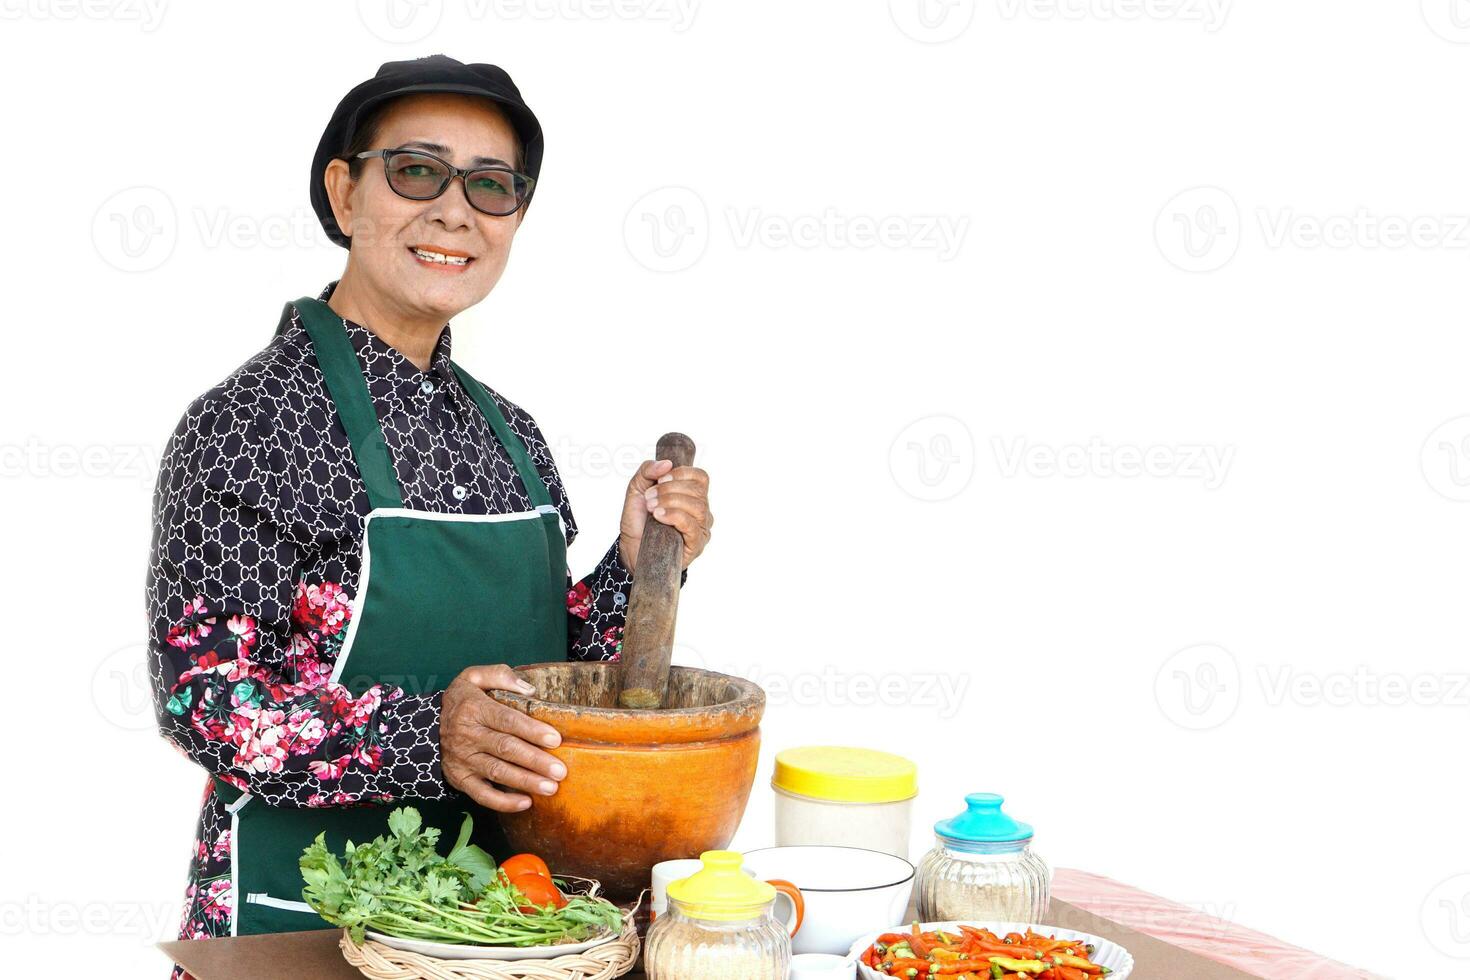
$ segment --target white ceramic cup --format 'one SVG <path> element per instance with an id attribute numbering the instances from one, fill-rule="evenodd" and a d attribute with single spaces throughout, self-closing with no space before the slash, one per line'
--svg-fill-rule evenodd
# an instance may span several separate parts
<path id="1" fill-rule="evenodd" d="M 703 868 L 702 860 L 696 859 L 678 859 L 661 862 L 653 866 L 651 874 L 651 921 L 666 912 L 668 907 L 667 888 L 670 883 L 690 876 Z M 802 924 L 804 909 L 799 910 L 790 895 L 778 890 L 773 911 L 775 918 L 786 925 L 789 931 L 795 934 Z M 748 867 L 743 866 L 742 871 L 754 879 L 756 874 Z"/>
<path id="2" fill-rule="evenodd" d="M 793 955 L 790 965 L 789 980 L 852 980 L 856 975 L 856 963 L 852 958 L 832 954 L 805 953 Z"/>

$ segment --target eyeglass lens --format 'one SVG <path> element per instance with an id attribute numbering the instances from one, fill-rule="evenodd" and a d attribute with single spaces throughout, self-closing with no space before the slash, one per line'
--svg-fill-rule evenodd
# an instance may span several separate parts
<path id="1" fill-rule="evenodd" d="M 410 199 L 425 200 L 437 197 L 446 187 L 452 174 L 435 158 L 412 152 L 404 151 L 389 155 L 386 162 L 389 184 L 396 192 Z M 527 181 L 520 175 L 508 169 L 488 168 L 474 171 L 466 176 L 465 187 L 469 201 L 473 207 L 491 214 L 505 215 L 514 212 L 524 199 L 529 189 Z"/>

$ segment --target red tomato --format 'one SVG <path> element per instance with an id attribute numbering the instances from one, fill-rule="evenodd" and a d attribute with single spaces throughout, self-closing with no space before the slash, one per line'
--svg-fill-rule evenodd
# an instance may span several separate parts
<path id="1" fill-rule="evenodd" d="M 567 902 L 556 886 L 549 878 L 533 872 L 524 872 L 511 878 L 511 883 L 535 908 L 521 906 L 521 911 L 532 912 L 547 905 L 551 905 L 559 909 L 565 907 Z"/>
<path id="2" fill-rule="evenodd" d="M 534 873 L 549 879 L 551 875 L 548 867 L 542 859 L 533 854 L 523 853 L 511 857 L 501 864 L 500 868 L 508 878 L 513 879 L 523 873 Z"/>

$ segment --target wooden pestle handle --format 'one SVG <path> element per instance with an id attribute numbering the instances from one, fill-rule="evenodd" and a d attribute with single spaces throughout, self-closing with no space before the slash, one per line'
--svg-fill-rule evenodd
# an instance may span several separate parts
<path id="1" fill-rule="evenodd" d="M 621 672 L 619 703 L 622 708 L 653 709 L 664 707 L 666 699 L 682 566 L 683 538 L 677 529 L 654 518 L 650 511 L 642 534 L 625 623 L 620 654 Z M 695 446 L 689 437 L 679 432 L 668 432 L 658 440 L 655 459 L 670 459 L 676 467 L 693 465 Z"/>

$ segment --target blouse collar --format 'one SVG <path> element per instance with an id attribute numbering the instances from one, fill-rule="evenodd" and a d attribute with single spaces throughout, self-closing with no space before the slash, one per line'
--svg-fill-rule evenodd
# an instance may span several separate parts
<path id="1" fill-rule="evenodd" d="M 400 381 L 413 385 L 422 385 L 430 373 L 446 381 L 454 380 L 451 362 L 452 339 L 449 323 L 445 324 L 432 352 L 428 372 L 422 371 L 400 351 L 388 344 L 370 330 L 350 319 L 344 318 L 350 340 L 365 371 L 371 377 L 382 377 Z M 341 280 L 334 280 L 327 285 L 316 299 L 325 303 Z"/>

